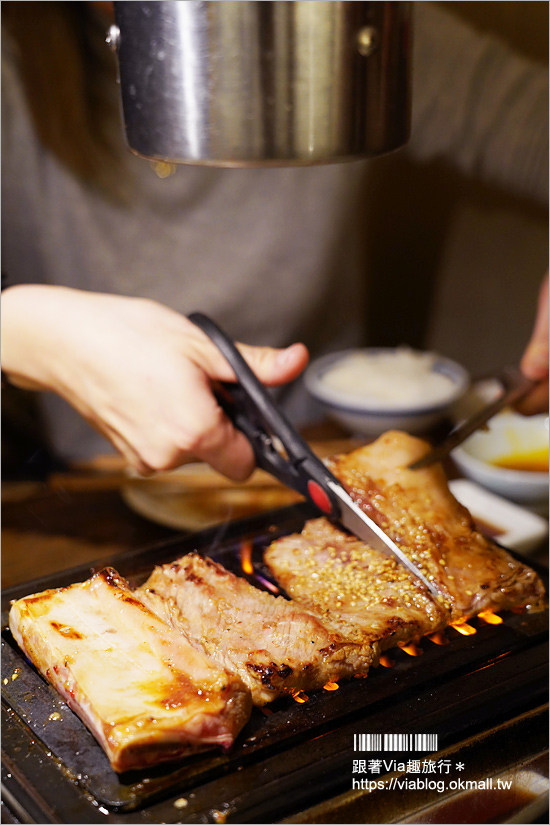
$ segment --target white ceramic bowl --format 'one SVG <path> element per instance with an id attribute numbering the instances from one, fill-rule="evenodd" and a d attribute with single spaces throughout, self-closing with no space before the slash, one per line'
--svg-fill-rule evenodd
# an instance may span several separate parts
<path id="1" fill-rule="evenodd" d="M 455 362 L 435 354 L 406 350 L 404 351 L 431 361 L 430 372 L 438 376 L 444 376 L 447 380 L 443 389 L 439 388 L 437 399 L 430 399 L 420 392 L 410 394 L 403 386 L 403 396 L 399 397 L 400 381 L 393 381 L 391 399 L 386 401 L 374 396 L 369 397 L 368 392 L 354 392 L 353 387 L 349 390 L 336 389 L 327 382 L 327 376 L 347 362 L 350 357 L 392 356 L 404 352 L 403 348 L 367 348 L 333 353 L 312 361 L 305 374 L 305 383 L 309 392 L 322 406 L 328 415 L 354 434 L 372 436 L 377 436 L 391 429 L 397 429 L 412 433 L 425 433 L 449 413 L 454 403 L 464 395 L 469 383 L 469 376 L 465 369 Z"/>
<path id="2" fill-rule="evenodd" d="M 533 505 L 548 503 L 549 485 L 548 473 L 544 471 L 510 469 L 497 466 L 493 462 L 508 456 L 528 456 L 538 452 L 548 450 L 549 436 L 548 415 L 541 415 L 526 417 L 510 411 L 504 411 L 488 422 L 488 428 L 475 433 L 460 446 L 453 451 L 452 457 L 463 474 L 489 489 L 511 500 Z"/>

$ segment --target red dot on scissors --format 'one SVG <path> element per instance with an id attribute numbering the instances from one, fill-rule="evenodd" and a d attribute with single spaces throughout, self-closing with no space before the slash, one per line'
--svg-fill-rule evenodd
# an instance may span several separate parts
<path id="1" fill-rule="evenodd" d="M 333 508 L 329 497 L 320 485 L 316 482 L 312 480 L 309 480 L 307 486 L 309 496 L 316 506 L 323 512 L 327 514 L 331 513 Z"/>

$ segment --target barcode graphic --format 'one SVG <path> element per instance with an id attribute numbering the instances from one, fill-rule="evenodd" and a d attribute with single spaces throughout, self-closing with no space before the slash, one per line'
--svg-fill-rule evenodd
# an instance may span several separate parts
<path id="1" fill-rule="evenodd" d="M 438 750 L 438 734 L 354 734 L 354 751 L 364 751 L 368 752 L 379 751 L 391 752 L 395 751 L 416 752 L 426 751 L 433 752 Z"/>

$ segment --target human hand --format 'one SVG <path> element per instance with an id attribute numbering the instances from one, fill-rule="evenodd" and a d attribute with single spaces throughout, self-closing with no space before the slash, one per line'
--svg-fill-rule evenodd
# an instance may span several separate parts
<path id="1" fill-rule="evenodd" d="M 528 377 L 538 382 L 537 386 L 516 405 L 517 411 L 529 415 L 548 411 L 549 387 L 549 279 L 547 273 L 540 289 L 534 326 L 531 337 L 521 360 L 520 365 L 522 372 Z"/>
<path id="2" fill-rule="evenodd" d="M 235 481 L 245 479 L 254 468 L 254 455 L 248 440 L 226 417 L 212 394 L 211 381 L 234 381 L 234 374 L 221 353 L 204 333 L 181 314 L 150 300 L 83 292 L 62 287 L 28 285 L 12 287 L 4 292 L 2 334 L 3 368 L 12 383 L 30 389 L 52 390 L 66 399 L 89 423 L 107 437 L 137 471 L 144 474 L 175 468 L 193 456 L 208 463 Z M 240 352 L 262 382 L 272 387 L 297 378 L 308 362 L 306 346 L 297 343 L 284 350 L 238 344 Z"/>

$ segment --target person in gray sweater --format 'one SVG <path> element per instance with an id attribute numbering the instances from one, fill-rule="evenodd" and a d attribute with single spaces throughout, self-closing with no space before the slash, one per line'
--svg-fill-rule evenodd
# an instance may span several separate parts
<path id="1" fill-rule="evenodd" d="M 252 169 L 178 168 L 176 175 L 164 164 L 151 164 L 130 154 L 124 144 L 112 57 L 104 45 L 107 4 L 11 2 L 3 9 L 2 88 L 2 265 L 9 286 L 3 293 L 2 347 L 4 376 L 17 386 L 45 391 L 42 401 L 52 448 L 66 460 L 90 457 L 112 445 L 142 474 L 176 467 L 192 454 L 233 478 L 244 478 L 254 466 L 250 446 L 221 413 L 211 393 L 211 380 L 231 378 L 219 353 L 184 316 L 197 309 L 211 315 L 235 338 L 248 343 L 242 350 L 261 380 L 270 385 L 288 385 L 279 396 L 290 417 L 300 426 L 311 417 L 310 401 L 297 378 L 311 356 L 361 344 L 364 313 L 365 254 L 359 204 L 368 188 L 369 161 L 305 168 Z M 514 54 L 500 42 L 470 29 L 432 3 L 416 2 L 412 136 L 407 151 L 421 160 L 443 158 L 461 170 L 546 204 L 548 195 L 548 84 L 545 70 Z M 546 310 L 542 298 L 538 321 L 522 369 L 536 379 L 548 377 L 548 351 L 543 345 Z"/>

